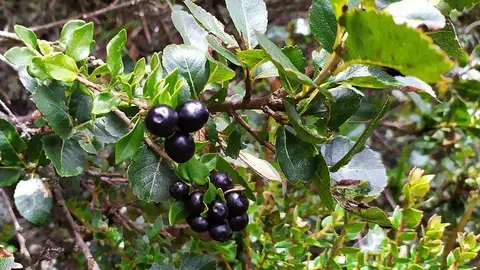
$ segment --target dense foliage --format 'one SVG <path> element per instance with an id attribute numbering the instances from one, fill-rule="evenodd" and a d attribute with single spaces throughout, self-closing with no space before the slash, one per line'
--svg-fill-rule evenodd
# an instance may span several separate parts
<path id="1" fill-rule="evenodd" d="M 73 236 L 74 246 L 30 256 L 18 224 L 0 226 L 0 270 L 37 265 L 62 255 L 72 269 L 471 269 L 479 264 L 479 219 L 480 87 L 478 69 L 480 47 L 465 51 L 462 44 L 473 42 L 467 33 L 456 35 L 455 20 L 479 1 L 471 0 L 383 0 L 377 1 L 313 0 L 307 19 L 294 22 L 300 36 L 276 40 L 287 29 L 268 29 L 267 10 L 263 0 L 225 0 L 229 18 L 217 18 L 190 0 L 171 7 L 172 19 L 185 44 L 172 44 L 130 66 L 123 61 L 128 32 L 123 28 L 107 43 L 105 60 L 90 55 L 95 44 L 94 23 L 75 19 L 63 25 L 58 41 L 40 40 L 31 29 L 16 24 L 15 34 L 0 31 L 0 36 L 24 43 L 7 51 L 0 58 L 16 70 L 37 109 L 34 123 L 25 124 L 10 113 L 6 119 L 0 119 L 0 182 L 3 204 L 12 210 L 8 191 L 12 189 L 14 206 L 23 219 L 39 227 L 59 222 Z M 222 22 L 232 20 L 237 32 L 228 34 Z M 320 47 L 312 52 L 306 44 Z"/>

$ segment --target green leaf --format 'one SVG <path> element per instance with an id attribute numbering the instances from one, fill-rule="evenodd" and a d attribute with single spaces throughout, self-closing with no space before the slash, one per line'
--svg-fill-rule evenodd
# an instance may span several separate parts
<path id="1" fill-rule="evenodd" d="M 142 59 L 138 60 L 134 68 L 133 75 L 131 82 L 132 85 L 135 85 L 141 82 L 141 81 L 144 77 L 146 73 L 146 62 L 145 58 L 140 58 Z"/>
<path id="2" fill-rule="evenodd" d="M 6 51 L 4 55 L 7 60 L 14 65 L 18 66 L 19 67 L 24 66 L 28 66 L 31 62 L 33 57 L 36 56 L 31 50 L 25 47 L 13 47 Z"/>
<path id="3" fill-rule="evenodd" d="M 54 51 L 53 47 L 52 47 L 48 41 L 43 40 L 39 40 L 38 43 L 40 51 L 42 55 L 47 55 L 53 53 Z"/>
<path id="4" fill-rule="evenodd" d="M 238 47 L 238 44 L 234 38 L 234 37 L 228 34 L 224 30 L 224 25 L 212 15 L 201 7 L 195 4 L 189 0 L 184 2 L 185 4 L 193 15 L 202 26 L 214 35 L 220 39 L 226 44 L 231 46 Z"/>
<path id="5" fill-rule="evenodd" d="M 20 214 L 27 220 L 32 223 L 38 225 L 43 223 L 49 218 L 52 205 L 52 194 L 48 185 L 39 178 L 34 178 L 24 181 L 20 181 L 15 188 L 14 199 L 15 205 Z"/>
<path id="6" fill-rule="evenodd" d="M 166 200 L 170 198 L 169 191 L 169 187 L 172 183 L 180 180 L 175 174 L 175 173 L 159 155 L 151 150 L 146 146 L 144 145 L 134 157 L 133 156 L 132 162 L 128 169 L 128 178 L 131 184 L 133 191 L 137 196 L 140 199 L 147 202 L 158 202 Z"/>
<path id="7" fill-rule="evenodd" d="M 441 74 L 447 73 L 453 67 L 453 63 L 447 59 L 444 53 L 436 49 L 431 40 L 427 38 L 420 32 L 405 25 L 397 25 L 389 14 L 372 11 L 348 10 L 339 22 L 347 29 L 348 35 L 345 45 L 346 49 L 341 57 L 346 61 L 345 66 L 356 64 L 368 64 L 384 66 L 396 69 L 403 74 L 415 76 L 427 82 L 437 82 Z M 408 42 L 410 50 L 397 44 L 407 44 Z"/>
<path id="8" fill-rule="evenodd" d="M 207 41 L 210 46 L 218 53 L 227 59 L 231 62 L 236 65 L 241 66 L 241 64 L 236 55 L 234 54 L 230 51 L 226 49 L 218 42 L 212 36 L 208 35 L 207 37 Z"/>
<path id="9" fill-rule="evenodd" d="M 76 28 L 73 32 L 71 37 L 66 44 L 66 49 L 65 53 L 69 56 L 76 61 L 81 61 L 88 57 L 91 51 L 92 47 L 94 30 L 94 26 L 92 22 L 90 22 L 80 27 Z"/>
<path id="10" fill-rule="evenodd" d="M 194 17 L 190 14 L 180 9 L 173 9 L 171 16 L 173 24 L 182 37 L 185 44 L 190 45 L 196 48 L 200 51 L 205 53 L 208 49 L 208 44 L 206 38 L 208 34 L 205 30 L 198 25 Z"/>
<path id="11" fill-rule="evenodd" d="M 413 28 L 421 27 L 425 27 L 430 30 L 436 30 L 441 29 L 445 27 L 446 20 L 442 13 L 430 2 L 426 0 L 403 0 L 391 4 L 384 9 L 384 10 L 392 15 L 394 20 L 397 24 L 401 24 L 405 23 L 409 26 Z"/>
<path id="12" fill-rule="evenodd" d="M 209 256 L 208 255 L 200 254 L 186 254 L 184 257 L 183 261 L 179 268 L 179 270 L 215 270 L 217 269 L 217 265 L 216 261 Z"/>
<path id="13" fill-rule="evenodd" d="M 178 172 L 179 176 L 190 183 L 195 183 L 199 185 L 203 185 L 207 183 L 207 178 L 209 175 L 209 169 L 201 162 L 195 157 L 192 157 L 188 162 L 182 163 L 178 165 Z"/>
<path id="14" fill-rule="evenodd" d="M 125 134 L 129 132 L 129 128 L 118 116 L 113 113 L 110 113 L 102 117 L 95 119 L 94 127 L 89 127 L 85 130 L 89 135 L 94 136 L 96 140 L 102 145 L 116 143 L 119 138 Z"/>
<path id="15" fill-rule="evenodd" d="M 77 77 L 79 71 L 75 62 L 76 61 L 66 55 L 61 53 L 57 53 L 57 54 L 45 56 L 42 61 L 45 72 L 54 79 L 66 82 L 70 82 L 74 81 Z"/>
<path id="16" fill-rule="evenodd" d="M 228 134 L 227 145 L 225 152 L 226 155 L 229 156 L 234 159 L 237 159 L 240 151 L 242 148 L 241 134 L 240 129 L 236 123 L 234 121 L 231 125 L 232 131 Z"/>
<path id="17" fill-rule="evenodd" d="M 78 28 L 84 25 L 85 23 L 85 21 L 81 20 L 70 20 L 72 21 L 68 21 L 63 27 L 60 34 L 60 40 L 59 38 L 60 43 L 64 45 L 67 44 L 72 37 L 73 35 L 73 31 Z"/>
<path id="18" fill-rule="evenodd" d="M 47 74 L 45 66 L 43 62 L 43 58 L 38 56 L 36 56 L 31 59 L 31 63 L 30 64 L 27 68 L 26 70 L 28 74 L 42 81 L 46 81 L 50 80 L 51 75 Z M 38 81 L 37 84 L 38 86 Z"/>
<path id="19" fill-rule="evenodd" d="M 37 107 L 44 116 L 49 124 L 57 135 L 58 135 L 63 139 L 67 139 L 71 137 L 73 124 L 72 120 L 70 116 L 67 111 L 67 107 L 65 103 L 65 98 L 64 93 L 65 89 L 63 87 L 55 88 L 51 86 L 40 85 L 36 88 L 32 98 L 35 103 Z"/>
<path id="20" fill-rule="evenodd" d="M 278 171 L 267 161 L 263 159 L 257 157 L 245 151 L 240 151 L 239 154 L 239 158 L 244 162 L 248 165 L 247 166 L 257 173 L 257 174 L 265 179 L 276 181 L 281 181 L 281 177 Z"/>
<path id="21" fill-rule="evenodd" d="M 276 134 L 276 139 L 275 143 L 276 149 L 276 158 L 280 166 L 288 181 L 293 184 L 300 183 L 309 183 L 314 176 L 317 168 L 317 162 L 314 158 L 315 154 L 315 148 L 312 144 L 304 142 L 292 133 L 283 127 L 278 127 Z"/>
<path id="22" fill-rule="evenodd" d="M 83 123 L 92 119 L 93 100 L 91 92 L 83 85 L 79 84 L 77 88 L 73 92 L 70 97 L 69 110 L 69 114 L 80 123 Z"/>
<path id="23" fill-rule="evenodd" d="M 264 35 L 258 34 L 258 40 L 260 44 L 280 72 L 285 74 L 288 78 L 310 86 L 312 87 L 316 87 L 315 83 L 306 75 L 300 72 L 297 68 L 287 56 L 271 41 Z"/>
<path id="24" fill-rule="evenodd" d="M 258 43 L 256 32 L 263 34 L 266 32 L 268 23 L 268 14 L 264 0 L 226 0 L 226 6 L 236 28 L 245 42 L 247 49 L 252 49 L 256 47 Z"/>
<path id="25" fill-rule="evenodd" d="M 178 69 L 179 74 L 186 80 L 192 93 L 198 93 L 202 91 L 209 77 L 209 66 L 205 54 L 193 47 L 188 45 L 168 45 L 164 50 L 162 61 L 163 65 L 168 72 L 172 72 L 174 69 Z"/>
<path id="26" fill-rule="evenodd" d="M 458 11 L 462 11 L 464 9 L 468 9 L 479 2 L 478 0 L 445 0 L 446 3 L 451 7 L 458 10 Z"/>
<path id="27" fill-rule="evenodd" d="M 312 56 L 313 64 L 318 74 L 318 70 L 319 70 L 323 69 L 328 61 L 328 59 L 330 55 L 325 49 L 320 49 L 322 50 L 317 50 L 312 52 Z"/>
<path id="28" fill-rule="evenodd" d="M 215 186 L 210 182 L 208 184 L 208 188 L 203 197 L 203 202 L 208 205 L 209 204 L 213 202 L 216 199 L 217 195 L 217 190 Z"/>
<path id="29" fill-rule="evenodd" d="M 69 177 L 78 175 L 83 172 L 87 164 L 86 154 L 81 147 L 78 142 L 72 139 L 68 140 L 63 140 L 59 137 L 55 135 L 47 135 L 42 138 L 44 149 L 46 155 L 52 162 L 56 170 L 59 175 L 65 177 Z"/>
<path id="30" fill-rule="evenodd" d="M 358 90 L 345 86 L 340 86 L 330 90 L 334 98 L 335 102 L 331 104 L 330 109 L 330 115 L 329 120 L 327 125 L 331 129 L 335 129 L 339 127 L 349 119 L 357 111 L 361 104 L 363 96 Z"/>
<path id="31" fill-rule="evenodd" d="M 128 133 L 122 137 L 118 140 L 115 146 L 115 163 L 117 164 L 130 158 L 136 154 L 141 146 L 143 141 L 144 131 L 144 123 L 142 120 L 138 120 L 134 128 Z"/>
<path id="32" fill-rule="evenodd" d="M 27 145 L 20 136 L 17 132 L 16 128 L 12 124 L 6 120 L 0 118 L 0 155 L 1 159 L 3 165 L 14 165 L 22 163 L 21 158 L 20 160 L 19 154 L 23 151 L 27 149 Z"/>
<path id="33" fill-rule="evenodd" d="M 289 58 L 292 63 L 301 73 L 305 73 L 306 60 L 301 49 L 297 46 L 286 46 L 280 50 Z M 289 78 L 281 73 L 279 73 L 282 84 L 288 93 L 296 93 L 300 85 L 299 81 L 289 79 Z"/>
<path id="34" fill-rule="evenodd" d="M 169 212 L 168 217 L 169 215 L 169 223 L 172 227 L 178 221 L 184 219 L 188 216 L 189 213 L 183 201 L 175 201 L 170 205 Z"/>
<path id="35" fill-rule="evenodd" d="M 255 80 L 264 78 L 277 77 L 279 76 L 278 70 L 275 66 L 271 61 L 269 61 L 259 65 L 253 70 L 252 74 L 252 78 Z"/>
<path id="36" fill-rule="evenodd" d="M 214 83 L 218 83 L 231 80 L 235 77 L 236 73 L 226 65 L 213 59 L 213 57 L 207 57 L 209 58 L 209 63 L 210 75 L 208 80 L 206 84 Z"/>
<path id="37" fill-rule="evenodd" d="M 92 113 L 95 114 L 103 114 L 108 113 L 120 103 L 120 99 L 110 92 L 102 92 L 98 94 L 94 98 L 93 102 L 93 106 Z"/>
<path id="38" fill-rule="evenodd" d="M 17 35 L 26 45 L 30 47 L 34 50 L 38 47 L 38 43 L 36 34 L 31 30 L 21 25 L 14 25 L 14 30 Z"/>
<path id="39" fill-rule="evenodd" d="M 333 52 L 335 42 L 337 34 L 337 24 L 336 17 L 332 3 L 328 0 L 313 0 L 312 5 L 309 11 L 310 27 L 313 34 L 315 38 L 319 41 L 322 48 L 331 53 Z"/>
<path id="40" fill-rule="evenodd" d="M 290 102 L 285 99 L 283 101 L 286 113 L 287 113 L 290 123 L 296 132 L 298 137 L 303 140 L 307 142 L 316 144 L 317 143 L 322 143 L 327 139 L 323 135 L 319 134 L 317 130 L 314 128 L 307 127 L 303 124 L 301 119 L 299 115 L 294 106 L 290 104 Z"/>
<path id="41" fill-rule="evenodd" d="M 423 211 L 412 208 L 408 208 L 403 210 L 403 217 L 408 228 L 416 228 L 421 220 L 423 215 Z"/>
<path id="42" fill-rule="evenodd" d="M 334 82 L 342 84 L 349 84 L 353 86 L 356 86 L 368 88 L 382 89 L 389 88 L 397 88 L 402 85 L 392 76 L 386 72 L 380 67 L 363 65 L 359 64 L 355 64 L 350 66 L 341 72 L 337 74 L 334 78 Z"/>
<path id="43" fill-rule="evenodd" d="M 163 75 L 163 72 L 160 64 L 156 65 L 151 72 L 147 77 L 143 90 L 143 94 L 146 98 L 148 96 L 152 98 L 153 98 L 156 92 L 156 88 L 155 87 L 157 84 L 161 79 Z"/>
<path id="44" fill-rule="evenodd" d="M 427 35 L 432 38 L 433 42 L 437 45 L 449 56 L 454 59 L 458 60 L 465 59 L 469 59 L 467 54 L 460 43 L 452 23 L 448 22 L 444 28 L 436 31 L 427 32 Z"/>
<path id="45" fill-rule="evenodd" d="M 7 167 L 1 167 L 0 165 L 0 188 L 7 187 L 8 187 L 16 183 L 20 177 L 21 172 L 21 168 Z"/>
<path id="46" fill-rule="evenodd" d="M 333 180 L 338 183 L 344 180 L 353 180 L 368 181 L 371 188 L 369 195 L 379 194 L 383 190 L 387 183 L 387 179 L 386 170 L 376 153 L 367 147 L 364 147 L 361 151 L 353 155 L 349 162 L 337 170 L 331 168 L 330 175 Z M 351 152 L 355 144 L 355 143 L 346 137 L 338 136 L 328 143 L 321 145 L 320 150 L 325 159 L 326 163 L 330 166 L 337 164 L 342 159 Z"/>
<path id="47" fill-rule="evenodd" d="M 385 228 L 389 228 L 393 227 L 393 226 L 388 218 L 388 217 L 382 210 L 377 207 L 370 207 L 365 209 L 361 208 L 359 209 L 355 209 L 355 210 L 351 212 L 360 217 L 366 221 L 374 223 L 379 225 Z"/>
<path id="48" fill-rule="evenodd" d="M 231 164 L 226 161 L 223 157 L 218 156 L 217 158 L 216 169 L 219 171 L 227 172 L 232 178 L 234 184 L 238 184 L 242 185 L 245 189 L 245 193 L 248 198 L 253 201 L 257 201 L 256 200 L 255 196 L 251 188 L 249 187 L 247 182 L 240 175 L 237 170 L 234 169 Z"/>
<path id="49" fill-rule="evenodd" d="M 268 61 L 268 57 L 267 53 L 263 50 L 257 49 L 250 49 L 252 50 L 237 51 L 237 56 L 240 62 L 246 66 L 246 67 L 251 69 L 258 65 L 267 61 Z"/>
<path id="50" fill-rule="evenodd" d="M 93 72 L 88 76 L 91 78 L 96 78 L 94 77 L 99 76 L 105 74 L 110 74 L 110 72 L 107 65 L 106 64 L 102 64 L 93 70 Z"/>
<path id="51" fill-rule="evenodd" d="M 125 29 L 123 29 L 109 41 L 106 48 L 107 50 L 106 62 L 107 66 L 111 73 L 113 78 L 122 73 L 123 73 L 124 67 L 122 59 L 122 52 L 126 43 L 127 39 L 127 34 Z"/>
<path id="52" fill-rule="evenodd" d="M 322 154 L 317 154 L 316 159 L 318 166 L 317 170 L 316 177 L 313 178 L 313 182 L 321 199 L 323 204 L 329 209 L 333 211 L 335 208 L 335 202 L 332 195 L 331 190 L 331 179 L 329 169 L 327 164 Z"/>

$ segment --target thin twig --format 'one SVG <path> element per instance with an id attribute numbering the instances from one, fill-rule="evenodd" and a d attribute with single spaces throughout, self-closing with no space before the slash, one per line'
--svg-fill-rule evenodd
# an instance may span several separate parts
<path id="1" fill-rule="evenodd" d="M 4 31 L 0 31 L 0 38 L 4 39 L 8 39 L 11 40 L 20 41 L 20 39 L 16 34 Z"/>
<path id="2" fill-rule="evenodd" d="M 235 122 L 237 122 L 239 124 L 255 138 L 260 144 L 264 146 L 268 149 L 273 153 L 275 153 L 275 147 L 269 142 L 261 139 L 256 131 L 253 130 L 250 126 L 237 112 L 233 111 L 230 112 Z"/>
<path id="3" fill-rule="evenodd" d="M 0 98 L 0 105 L 7 113 L 9 117 L 12 121 L 16 123 L 16 125 L 29 140 L 31 138 L 27 128 L 24 123 L 20 122 L 8 107 Z"/>
<path id="4" fill-rule="evenodd" d="M 78 231 L 78 224 L 74 220 L 67 207 L 64 199 L 62 193 L 61 188 L 58 182 L 53 182 L 53 192 L 55 196 L 57 202 L 60 207 L 63 214 L 69 223 L 76 240 L 76 246 L 81 249 L 87 261 L 88 269 L 91 270 L 101 270 L 91 253 L 87 245 L 83 239 Z"/>
<path id="5" fill-rule="evenodd" d="M 11 201 L 10 200 L 8 196 L 4 190 L 0 188 L 0 195 L 2 196 L 4 204 L 9 215 L 13 223 L 15 230 L 17 240 L 19 244 L 20 250 L 20 252 L 25 259 L 30 262 L 31 261 L 31 257 L 29 252 L 27 248 L 26 247 L 26 241 L 22 234 L 21 235 L 22 230 L 23 230 L 18 221 L 13 210 Z"/>

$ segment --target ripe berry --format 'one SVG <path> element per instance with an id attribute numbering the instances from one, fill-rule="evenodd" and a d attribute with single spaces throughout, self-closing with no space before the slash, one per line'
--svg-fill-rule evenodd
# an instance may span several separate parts
<path id="1" fill-rule="evenodd" d="M 148 112 L 145 119 L 146 128 L 153 134 L 160 137 L 168 137 L 174 133 L 178 123 L 179 117 L 177 113 L 174 109 L 167 105 L 161 104 L 162 105 L 157 105 L 151 108 Z"/>
<path id="2" fill-rule="evenodd" d="M 210 178 L 211 182 L 216 188 L 220 188 L 224 191 L 228 190 L 228 189 L 232 188 L 232 180 L 229 174 L 224 172 L 211 172 L 210 174 Z"/>
<path id="3" fill-rule="evenodd" d="M 233 191 L 226 194 L 225 193 L 225 197 L 229 211 L 231 215 L 240 215 L 244 213 L 248 210 L 249 202 L 246 196 L 241 193 L 241 192 L 237 191 Z"/>
<path id="4" fill-rule="evenodd" d="M 222 201 L 221 200 L 217 200 L 215 201 L 209 205 L 208 216 L 209 218 L 219 220 L 223 220 L 227 218 L 228 216 L 228 208 L 226 204 Z"/>
<path id="5" fill-rule="evenodd" d="M 220 242 L 224 242 L 228 240 L 232 237 L 232 231 L 228 224 L 224 222 L 222 222 L 211 225 L 209 229 L 209 233 L 212 239 Z"/>
<path id="6" fill-rule="evenodd" d="M 202 217 L 198 215 L 191 215 L 186 218 L 186 221 L 193 231 L 200 233 L 206 232 L 208 229 L 209 223 L 207 219 Z"/>
<path id="7" fill-rule="evenodd" d="M 205 125 L 208 120 L 209 116 L 209 112 L 206 106 L 201 102 L 197 100 L 188 100 L 177 108 L 176 110 L 178 114 L 179 118 L 178 126 L 181 131 L 188 133 L 197 131 Z"/>
<path id="8" fill-rule="evenodd" d="M 228 222 L 230 226 L 233 231 L 240 231 L 246 228 L 248 224 L 249 220 L 248 214 L 246 213 L 241 214 L 243 215 L 235 216 L 230 216 L 228 220 Z"/>
<path id="9" fill-rule="evenodd" d="M 195 152 L 195 144 L 193 138 L 188 134 L 182 133 L 177 131 L 174 135 L 166 139 L 164 145 L 165 150 L 169 157 L 174 161 L 178 163 L 182 163 L 186 162 L 192 158 Z"/>
<path id="10" fill-rule="evenodd" d="M 200 191 L 195 191 L 191 193 L 187 201 L 187 207 L 190 213 L 195 214 L 200 214 L 204 211 L 205 207 L 203 200 L 204 192 Z"/>
<path id="11" fill-rule="evenodd" d="M 189 192 L 189 188 L 187 184 L 182 181 L 177 181 L 170 185 L 169 190 L 169 194 L 174 198 L 178 200 L 182 200 L 188 197 Z"/>

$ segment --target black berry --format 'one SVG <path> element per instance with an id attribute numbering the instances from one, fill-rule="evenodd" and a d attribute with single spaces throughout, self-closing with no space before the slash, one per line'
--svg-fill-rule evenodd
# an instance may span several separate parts
<path id="1" fill-rule="evenodd" d="M 182 200 L 187 198 L 189 193 L 189 188 L 187 184 L 181 181 L 177 181 L 170 185 L 169 190 L 169 194 L 174 198 L 178 200 Z"/>
<path id="2" fill-rule="evenodd" d="M 197 131 L 205 125 L 208 120 L 209 116 L 209 112 L 206 106 L 201 102 L 197 100 L 189 100 L 176 108 L 179 118 L 178 126 L 181 131 L 188 133 Z"/>
<path id="3" fill-rule="evenodd" d="M 182 133 L 177 131 L 175 134 L 165 140 L 164 147 L 166 152 L 170 158 L 174 161 L 178 163 L 184 163 L 191 159 L 195 152 L 195 144 L 193 138 L 188 134 Z"/>
<path id="4" fill-rule="evenodd" d="M 148 112 L 145 119 L 145 124 L 147 129 L 153 134 L 160 137 L 169 137 L 174 133 L 178 123 L 179 117 L 177 113 L 174 109 L 167 105 L 161 104 L 163 105 L 157 105 L 151 108 Z"/>
<path id="5" fill-rule="evenodd" d="M 195 214 L 200 214 L 205 210 L 205 206 L 203 200 L 204 192 L 199 191 L 195 191 L 191 193 L 187 201 L 187 208 L 190 213 Z"/>
<path id="6" fill-rule="evenodd" d="M 240 215 L 244 213 L 248 210 L 249 202 L 246 196 L 241 193 L 241 192 L 237 191 L 233 191 L 226 194 L 225 193 L 225 197 L 229 211 L 231 215 Z"/>
<path id="7" fill-rule="evenodd" d="M 206 232 L 208 230 L 209 224 L 208 220 L 198 215 L 191 215 L 186 218 L 186 220 L 187 222 L 193 231 L 200 233 Z"/>
<path id="8" fill-rule="evenodd" d="M 232 188 L 232 180 L 229 174 L 224 172 L 211 172 L 210 174 L 210 178 L 211 182 L 215 187 L 220 188 L 224 191 L 228 190 Z"/>
<path id="9" fill-rule="evenodd" d="M 217 200 L 215 201 L 209 205 L 208 216 L 209 218 L 219 220 L 223 220 L 227 218 L 228 216 L 228 208 L 226 204 L 222 201 L 221 200 Z"/>
<path id="10" fill-rule="evenodd" d="M 248 224 L 249 220 L 248 214 L 246 213 L 241 214 L 243 215 L 235 216 L 230 216 L 228 220 L 228 222 L 230 226 L 233 231 L 240 231 L 246 228 Z"/>
<path id="11" fill-rule="evenodd" d="M 228 224 L 224 222 L 219 222 L 221 223 L 216 223 L 210 226 L 209 231 L 209 233 L 212 239 L 220 242 L 224 242 L 228 240 L 232 237 L 232 231 Z"/>

